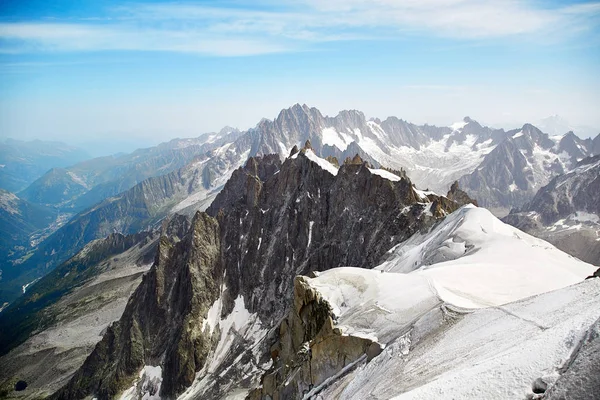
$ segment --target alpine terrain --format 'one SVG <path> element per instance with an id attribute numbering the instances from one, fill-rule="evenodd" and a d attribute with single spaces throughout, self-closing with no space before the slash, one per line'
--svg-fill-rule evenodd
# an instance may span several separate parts
<path id="1" fill-rule="evenodd" d="M 334 117 L 323 116 L 318 109 L 297 104 L 243 132 L 230 128 L 194 139 L 181 139 L 130 154 L 92 160 L 50 171 L 20 193 L 2 192 L 2 219 L 7 222 L 6 257 L 2 265 L 0 327 L 0 395 L 18 398 L 263 399 L 340 398 L 405 399 L 454 398 L 594 398 L 600 391 L 594 352 L 598 349 L 600 280 L 587 278 L 598 274 L 598 171 L 597 138 L 583 140 L 571 133 L 551 137 L 530 124 L 508 131 L 485 127 L 468 117 L 450 127 L 418 126 L 394 117 L 368 120 L 360 111 L 343 111 Z M 27 382 L 26 390 L 14 391 L 18 381 Z M 512 211 L 502 222 L 493 214 L 502 214 Z"/>
<path id="2" fill-rule="evenodd" d="M 600 260 L 600 155 L 583 159 L 576 167 L 568 173 L 556 177 L 547 185 L 541 188 L 533 199 L 522 208 L 513 210 L 509 215 L 505 217 L 504 221 L 522 230 L 549 241 L 564 251 L 577 257 L 582 260 L 598 265 Z"/>

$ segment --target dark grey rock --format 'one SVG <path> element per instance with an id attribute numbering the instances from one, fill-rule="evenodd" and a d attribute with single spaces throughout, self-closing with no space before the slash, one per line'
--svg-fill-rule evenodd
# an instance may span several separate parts
<path id="1" fill-rule="evenodd" d="M 426 213 L 409 180 L 391 181 L 370 173 L 364 162 L 341 165 L 336 177 L 308 159 L 302 149 L 295 159 L 288 159 L 282 164 L 278 155 L 250 158 L 244 167 L 235 171 L 206 213 L 197 213 L 190 231 L 181 241 L 174 243 L 161 239 L 155 264 L 131 299 L 120 321 L 111 328 L 70 383 L 53 397 L 63 399 L 77 398 L 90 394 L 102 399 L 111 397 L 123 389 L 142 365 L 154 365 L 162 359 L 163 377 L 162 396 L 173 397 L 191 384 L 197 371 L 201 370 L 217 336 L 208 337 L 196 326 L 219 295 L 219 288 L 224 285 L 222 317 L 229 314 L 237 297 L 242 295 L 246 309 L 259 316 L 262 326 L 272 328 L 287 315 L 292 297 L 293 280 L 296 275 L 343 266 L 373 268 L 389 249 L 418 231 L 424 230 L 460 205 L 443 197 L 432 196 L 431 214 Z M 205 398 L 221 398 L 226 379 L 241 379 L 236 369 L 224 370 L 238 356 L 245 356 L 248 344 L 238 337 L 220 368 L 207 381 Z M 268 360 L 275 354 L 269 343 L 265 343 L 264 354 Z M 313 320 L 311 334 L 316 334 L 323 322 Z M 364 354 L 368 346 L 364 348 L 356 346 L 356 354 Z M 275 359 L 283 357 L 278 351 Z M 292 352 L 298 354 L 299 346 Z"/>
<path id="2" fill-rule="evenodd" d="M 542 378 L 538 378 L 533 382 L 532 387 L 532 389 L 533 393 L 538 394 L 545 393 L 548 387 L 548 385 Z"/>

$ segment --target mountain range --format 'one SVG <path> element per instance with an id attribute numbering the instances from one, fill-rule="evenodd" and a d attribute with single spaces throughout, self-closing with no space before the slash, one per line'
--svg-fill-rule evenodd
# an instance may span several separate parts
<path id="1" fill-rule="evenodd" d="M 586 369 L 587 355 L 598 343 L 584 334 L 598 319 L 599 280 L 582 281 L 597 268 L 571 257 L 551 245 L 502 223 L 487 210 L 449 200 L 468 197 L 455 184 L 447 197 L 416 189 L 407 177 L 372 167 L 357 156 L 343 163 L 318 157 L 308 143 L 283 161 L 276 155 L 250 158 L 243 167 L 236 169 L 207 211 L 166 220 L 159 235 L 151 233 L 136 237 L 110 236 L 87 246 L 81 253 L 32 285 L 23 299 L 7 310 L 17 323 L 28 310 L 50 316 L 31 338 L 13 338 L 12 350 L 0 360 L 45 389 L 61 387 L 51 398 L 113 397 L 220 398 L 241 393 L 252 398 L 299 398 L 319 395 L 324 398 L 359 398 L 369 391 L 377 398 L 389 398 L 406 393 L 425 399 L 442 388 L 460 398 L 480 390 L 479 382 L 494 382 L 503 388 L 489 398 L 499 398 L 538 390 L 533 381 L 553 386 L 553 390 L 584 390 L 573 383 Z M 90 336 L 67 335 L 74 352 L 51 351 L 57 345 L 62 321 L 78 333 L 95 313 L 123 296 L 98 296 L 119 277 L 127 280 L 126 293 L 132 293 L 126 305 L 120 300 L 121 317 L 110 325 L 107 316 L 90 330 L 103 336 L 79 368 L 76 362 L 90 345 Z M 22 353 L 53 354 L 53 360 L 65 366 L 62 372 L 53 370 L 36 379 L 32 373 L 43 368 L 43 358 L 33 362 Z M 144 274 L 150 253 L 155 249 L 153 266 Z M 406 376 L 401 384 L 391 377 L 400 374 Z M 548 376 L 562 361 L 565 367 Z M 535 351 L 537 343 L 544 343 L 544 351 Z M 452 381 L 448 371 L 463 378 Z M 0 313 L 0 325 L 9 321 Z M 467 355 L 457 362 L 456 352 Z M 527 367 L 534 356 L 536 368 Z M 67 312 L 69 303 L 77 312 Z M 425 368 L 426 374 L 411 371 Z"/>
<path id="2" fill-rule="evenodd" d="M 484 127 L 469 117 L 447 128 L 412 124 L 394 117 L 368 120 L 360 111 L 343 111 L 334 117 L 323 116 L 317 109 L 297 104 L 243 132 L 230 128 L 194 139 L 181 139 L 126 155 L 91 160 L 50 171 L 17 194 L 1 191 L 0 216 L 12 235 L 3 245 L 12 252 L 2 261 L 0 325 L 0 393 L 21 397 L 11 388 L 21 379 L 29 384 L 22 396 L 58 399 L 101 398 L 236 398 L 259 399 L 316 398 L 432 398 L 441 392 L 455 398 L 533 398 L 545 392 L 546 399 L 595 397 L 599 387 L 593 355 L 598 348 L 600 281 L 596 278 L 600 261 L 599 195 L 600 136 L 583 140 L 571 132 L 551 136 L 530 124 L 508 131 Z"/>
<path id="3" fill-rule="evenodd" d="M 13 192 L 18 192 L 25 188 L 52 168 L 57 167 L 65 167 L 90 158 L 90 157 L 83 149 L 65 144 L 61 142 L 54 142 L 37 140 L 33 141 L 24 141 L 12 139 L 6 139 L 0 143 L 0 188 Z"/>
<path id="4" fill-rule="evenodd" d="M 195 139 L 177 139 L 152 148 L 138 150 L 130 154 L 89 160 L 64 169 L 52 169 L 19 194 L 22 199 L 56 210 L 57 220 L 30 246 L 1 262 L 5 282 L 0 281 L 0 300 L 10 300 L 20 293 L 19 288 L 38 278 L 79 251 L 85 244 L 113 232 L 127 234 L 154 227 L 167 215 L 187 209 L 188 214 L 206 208 L 235 168 L 243 165 L 248 157 L 266 154 L 287 155 L 293 146 L 300 146 L 309 139 L 315 153 L 324 158 L 331 156 L 341 160 L 358 155 L 374 167 L 383 166 L 405 172 L 419 187 L 439 193 L 445 193 L 454 180 L 483 206 L 502 216 L 531 200 L 539 188 L 548 183 L 553 176 L 568 171 L 581 159 L 600 151 L 600 138 L 582 140 L 572 133 L 552 138 L 530 124 L 508 132 L 483 126 L 468 117 L 450 127 L 419 126 L 394 117 L 367 120 L 362 112 L 353 110 L 340 112 L 336 117 L 324 116 L 315 108 L 297 104 L 281 111 L 274 120 L 263 119 L 253 128 L 243 132 L 227 127 L 217 133 L 203 135 Z"/>
<path id="5" fill-rule="evenodd" d="M 581 160 L 574 169 L 567 173 L 557 176 L 547 185 L 541 188 L 532 200 L 521 208 L 513 210 L 509 215 L 505 217 L 504 221 L 524 231 L 548 241 L 568 253 L 572 254 L 585 261 L 596 264 L 600 263 L 600 200 L 598 196 L 600 192 L 600 155 Z"/>

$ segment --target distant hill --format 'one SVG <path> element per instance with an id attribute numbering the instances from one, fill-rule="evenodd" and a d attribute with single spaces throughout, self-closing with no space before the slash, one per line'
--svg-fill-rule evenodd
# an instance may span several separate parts
<path id="1" fill-rule="evenodd" d="M 33 141 L 23 141 L 12 139 L 7 139 L 0 143 L 0 188 L 13 192 L 18 192 L 24 189 L 34 181 L 52 168 L 61 167 L 65 167 L 87 159 L 91 158 L 89 154 L 84 150 L 78 147 L 71 146 L 61 142 L 35 140 Z"/>

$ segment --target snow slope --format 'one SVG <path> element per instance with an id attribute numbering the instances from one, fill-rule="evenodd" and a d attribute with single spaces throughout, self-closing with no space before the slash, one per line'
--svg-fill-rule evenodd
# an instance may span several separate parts
<path id="1" fill-rule="evenodd" d="M 334 313 L 337 318 L 337 325 L 344 334 L 367 338 L 381 343 L 385 343 L 392 339 L 396 331 L 401 330 L 416 319 L 440 304 L 441 300 L 438 296 L 427 277 L 416 274 L 406 274 L 384 273 L 379 271 L 348 267 L 333 269 L 319 273 L 318 277 L 309 280 L 310 285 L 318 290 L 331 305 Z"/>
<path id="2" fill-rule="evenodd" d="M 320 273 L 308 281 L 331 305 L 336 318 L 336 325 L 344 334 L 372 339 L 383 345 L 386 349 L 369 363 L 365 362 L 319 394 L 324 398 L 416 399 L 447 398 L 463 399 L 482 398 L 491 399 L 524 398 L 531 390 L 532 381 L 542 376 L 546 382 L 552 383 L 592 324 L 600 317 L 600 279 L 583 281 L 597 268 L 569 256 L 543 241 L 532 237 L 499 221 L 489 211 L 472 206 L 465 206 L 448 217 L 428 234 L 415 236 L 391 251 L 389 259 L 375 270 L 337 268 Z"/>
<path id="3" fill-rule="evenodd" d="M 393 336 L 390 331 L 397 331 L 443 302 L 450 306 L 466 309 L 473 309 L 498 306 L 580 282 L 595 271 L 596 267 L 569 256 L 544 241 L 534 238 L 500 221 L 487 210 L 468 205 L 450 215 L 429 234 L 414 236 L 391 252 L 391 259 L 372 270 L 352 268 L 338 268 L 319 273 L 317 277 L 309 280 L 310 284 L 317 289 L 331 305 L 344 333 L 371 338 L 376 341 Z"/>
<path id="4" fill-rule="evenodd" d="M 430 278 L 439 294 L 447 300 L 458 306 L 472 308 L 502 304 L 576 283 L 593 273 L 595 267 L 570 256 L 544 241 L 533 237 L 500 221 L 484 208 L 467 205 L 450 215 L 431 232 L 424 235 L 416 235 L 390 252 L 390 258 L 376 269 L 391 272 L 408 272 L 413 271 Z"/>
<path id="5" fill-rule="evenodd" d="M 412 181 L 417 183 L 419 187 L 429 188 L 436 191 L 445 193 L 451 183 L 464 175 L 472 172 L 481 162 L 484 156 L 493 150 L 495 146 L 491 140 L 478 143 L 477 135 L 466 135 L 465 141 L 453 141 L 454 137 L 461 134 L 467 123 L 454 124 L 453 132 L 445 135 L 439 140 L 430 139 L 418 149 L 407 145 L 397 146 L 393 145 L 384 129 L 377 123 L 373 121 L 368 121 L 368 133 L 358 129 L 350 131 L 345 135 L 346 141 L 354 141 L 372 157 L 385 166 L 396 169 L 403 168 L 407 170 Z"/>
<path id="6" fill-rule="evenodd" d="M 437 398 L 460 399 L 523 399 L 532 394 L 532 383 L 540 377 L 550 384 L 558 377 L 560 368 L 567 364 L 572 353 L 576 351 L 587 330 L 600 316 L 600 280 L 593 279 L 562 289 L 526 299 L 500 307 L 481 309 L 465 314 L 454 314 L 435 310 L 413 324 L 412 328 L 386 347 L 383 352 L 369 363 L 362 365 L 320 394 L 322 398 L 351 399 L 432 399 Z M 596 398 L 594 393 L 590 393 L 590 399 Z"/>

